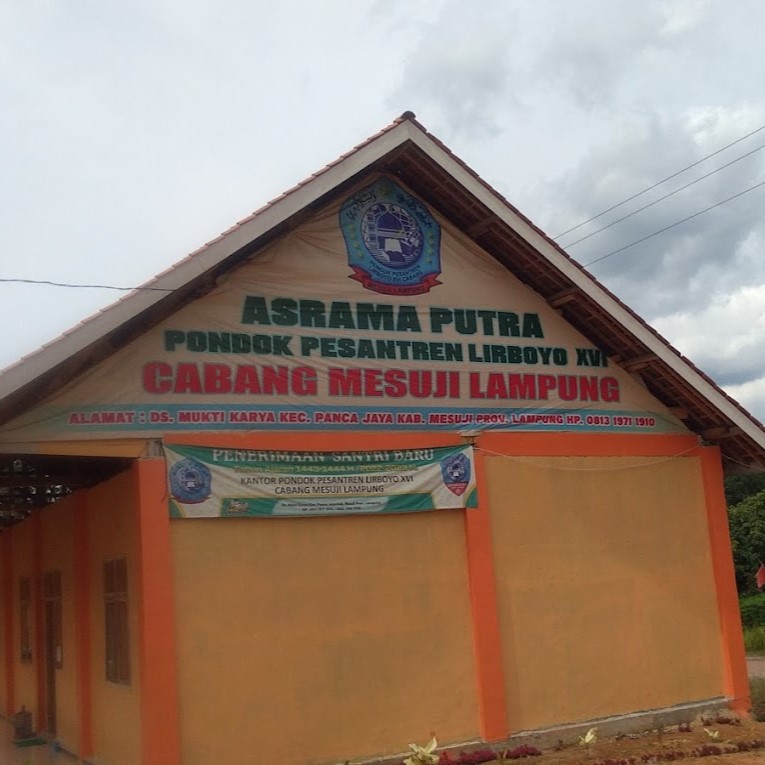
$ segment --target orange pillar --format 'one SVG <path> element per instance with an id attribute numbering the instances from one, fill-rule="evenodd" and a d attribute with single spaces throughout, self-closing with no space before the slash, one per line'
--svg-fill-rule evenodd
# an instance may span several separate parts
<path id="1" fill-rule="evenodd" d="M 141 681 L 142 765 L 180 765 L 180 751 L 175 647 L 175 622 L 169 512 L 164 459 L 158 458 L 137 459 L 133 469 L 137 484 L 138 505 L 137 510 L 139 559 L 139 648 Z"/>
<path id="2" fill-rule="evenodd" d="M 2 533 L 3 561 L 3 578 L 2 607 L 4 634 L 5 692 L 5 711 L 6 717 L 10 718 L 15 712 L 14 630 L 14 611 L 13 554 L 13 531 L 7 527 Z"/>
<path id="3" fill-rule="evenodd" d="M 717 597 L 723 655 L 725 693 L 731 700 L 731 708 L 740 713 L 747 713 L 751 707 L 750 694 L 737 592 L 735 583 L 734 566 L 729 533 L 727 508 L 724 492 L 722 467 L 719 449 L 715 447 L 702 447 L 699 451 L 702 468 L 713 568 Z"/>
<path id="4" fill-rule="evenodd" d="M 481 729 L 482 737 L 488 741 L 504 739 L 508 734 L 508 725 L 501 640 L 497 604 L 497 597 L 489 512 L 486 491 L 481 489 L 486 485 L 484 458 L 480 451 L 475 451 L 476 474 L 479 497 L 478 508 L 465 510 L 468 573 L 476 662 Z"/>
<path id="5" fill-rule="evenodd" d="M 93 743 L 91 641 L 91 606 L 90 601 L 91 569 L 89 555 L 89 533 L 87 495 L 82 491 L 77 497 L 78 501 L 74 513 L 74 601 L 75 614 L 76 680 L 78 711 L 78 748 L 80 758 L 90 757 L 94 754 Z"/>
<path id="6" fill-rule="evenodd" d="M 35 725 L 37 731 L 47 730 L 46 665 L 46 656 L 43 591 L 43 537 L 42 508 L 32 512 L 31 518 L 32 528 L 32 545 L 33 565 L 32 592 L 34 615 L 34 638 L 33 657 L 35 666 L 37 706 Z"/>

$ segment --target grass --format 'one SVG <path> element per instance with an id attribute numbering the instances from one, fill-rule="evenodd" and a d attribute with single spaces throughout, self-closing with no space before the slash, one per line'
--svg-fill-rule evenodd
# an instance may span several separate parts
<path id="1" fill-rule="evenodd" d="M 761 678 L 749 677 L 751 697 L 752 707 L 751 713 L 755 720 L 760 721 L 765 721 L 765 678 Z"/>
<path id="2" fill-rule="evenodd" d="M 744 639 L 745 649 L 747 653 L 765 653 L 765 627 L 760 626 L 758 627 L 750 627 L 744 629 Z"/>

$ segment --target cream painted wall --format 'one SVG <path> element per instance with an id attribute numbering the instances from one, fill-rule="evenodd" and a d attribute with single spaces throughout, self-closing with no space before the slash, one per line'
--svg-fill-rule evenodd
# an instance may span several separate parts
<path id="1" fill-rule="evenodd" d="M 405 516 L 298 519 L 190 519 L 171 522 L 174 553 L 182 755 L 184 765 L 328 761 L 402 751 L 409 742 L 425 740 L 434 730 L 443 742 L 465 740 L 478 735 L 476 686 L 466 566 L 463 514 L 454 510 Z"/>
<path id="2" fill-rule="evenodd" d="M 710 698 L 723 694 L 720 634 L 700 464 L 696 457 L 664 458 L 566 458 L 486 457 L 508 706 L 509 729 L 515 731 Z"/>

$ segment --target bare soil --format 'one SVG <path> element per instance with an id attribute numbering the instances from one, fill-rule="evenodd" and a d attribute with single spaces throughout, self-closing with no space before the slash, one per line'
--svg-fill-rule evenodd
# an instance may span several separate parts
<path id="1" fill-rule="evenodd" d="M 583 747 L 575 744 L 551 751 L 545 751 L 542 755 L 524 760 L 510 761 L 530 765 L 603 765 L 604 761 L 627 761 L 634 757 L 639 765 L 643 763 L 680 762 L 689 765 L 765 765 L 765 722 L 741 720 L 736 724 L 713 723 L 706 728 L 698 719 L 692 723 L 691 732 L 680 732 L 676 726 L 660 732 L 656 731 L 600 740 L 590 747 L 589 758 Z M 693 756 L 693 752 L 701 747 L 716 746 L 723 751 L 739 742 L 750 742 L 757 741 L 762 748 L 755 751 L 720 754 L 711 754 L 701 757 Z M 707 731 L 718 732 L 719 738 L 713 739 Z M 677 753 L 671 761 L 672 753 Z"/>

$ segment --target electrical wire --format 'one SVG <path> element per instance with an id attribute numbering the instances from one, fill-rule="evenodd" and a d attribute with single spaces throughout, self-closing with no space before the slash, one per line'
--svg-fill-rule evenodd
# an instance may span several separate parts
<path id="1" fill-rule="evenodd" d="M 616 204 L 557 235 L 551 238 L 556 240 L 573 231 L 614 210 L 676 177 L 718 154 L 765 129 L 765 124 L 713 152 L 705 156 L 693 163 L 660 180 Z"/>
<path id="2" fill-rule="evenodd" d="M 588 267 L 615 255 L 697 217 L 765 185 L 765 180 L 715 204 L 649 234 L 629 244 L 610 252 L 584 264 L 583 267 Z M 46 280 L 39 280 L 16 278 L 0 278 L 0 283 L 13 283 L 36 284 L 55 286 L 67 288 L 83 288 L 108 289 L 122 291 L 155 291 L 168 293 L 176 291 L 172 288 L 144 287 L 146 286 L 129 287 L 110 285 L 65 283 Z"/>
<path id="3" fill-rule="evenodd" d="M 567 248 L 576 245 L 686 189 L 764 148 L 765 143 L 685 185 L 583 237 L 566 245 Z M 765 129 L 764 125 L 648 187 L 632 196 L 552 238 L 557 239 L 569 233 L 638 197 L 751 136 Z M 144 286 L 122 286 L 99 284 L 67 283 L 54 281 L 19 278 L 0 278 L 0 283 L 11 283 L 45 285 L 66 288 L 89 289 L 104 289 L 129 292 L 138 291 L 150 291 L 170 293 L 176 289 Z M 678 225 L 701 215 L 765 184 L 762 182 L 726 199 L 618 249 L 610 252 L 583 265 L 588 267 L 645 241 Z"/>
<path id="4" fill-rule="evenodd" d="M 0 283 L 15 283 L 41 285 L 45 285 L 68 288 L 105 289 L 121 291 L 152 291 L 170 293 L 176 290 L 172 288 L 164 288 L 144 286 L 133 287 L 98 284 L 66 283 L 46 280 L 42 280 L 18 278 L 0 278 Z"/>
<path id="5" fill-rule="evenodd" d="M 726 454 L 722 457 L 727 461 L 729 461 L 750 469 L 759 465 L 755 462 L 750 463 L 746 463 L 741 461 L 734 458 Z"/>
<path id="6" fill-rule="evenodd" d="M 600 472 L 621 471 L 649 467 L 667 462 L 684 456 L 699 449 L 697 444 L 678 453 L 657 459 L 644 462 L 625 465 L 589 467 L 575 467 L 568 465 L 547 465 L 543 467 L 568 472 Z M 489 455 L 499 457 L 534 466 L 539 466 L 538 460 L 524 455 L 510 455 L 490 450 L 476 445 L 474 449 Z M 549 459 L 553 459 L 558 455 L 543 455 Z M 588 458 L 587 454 L 580 456 Z"/>
<path id="7" fill-rule="evenodd" d="M 631 243 L 599 257 L 583 265 L 587 267 L 602 261 L 669 230 L 683 223 L 693 219 L 720 206 L 754 190 L 765 185 L 765 180 L 732 196 L 693 214 L 649 234 Z"/>
<path id="8" fill-rule="evenodd" d="M 567 244 L 566 249 L 578 244 L 619 223 L 659 203 L 734 164 L 739 161 L 765 148 L 765 143 L 747 153 L 742 155 L 720 167 L 649 203 L 587 235 Z"/>

